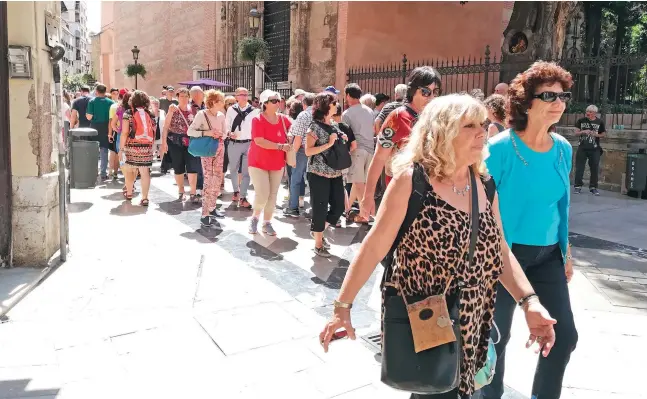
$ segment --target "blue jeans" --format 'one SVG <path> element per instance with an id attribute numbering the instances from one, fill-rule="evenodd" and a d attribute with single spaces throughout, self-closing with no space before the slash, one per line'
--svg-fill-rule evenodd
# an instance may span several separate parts
<path id="1" fill-rule="evenodd" d="M 547 246 L 537 246 L 513 244 L 511 249 L 543 305 L 557 322 L 554 326 L 556 337 L 555 345 L 547 357 L 539 356 L 532 389 L 533 399 L 560 399 L 563 376 L 571 355 L 577 344 L 578 334 L 575 327 L 561 251 L 558 244 Z M 482 388 L 482 399 L 500 399 L 504 392 L 505 350 L 510 338 L 510 332 L 514 311 L 517 306 L 514 300 L 502 285 L 498 283 L 494 318 L 501 334 L 500 342 L 495 346 L 498 357 L 495 375 L 491 384 Z M 492 338 L 496 340 L 496 332 L 493 328 Z"/>
<path id="2" fill-rule="evenodd" d="M 289 209 L 298 209 L 299 205 L 299 197 L 305 195 L 305 174 L 307 166 L 308 158 L 303 151 L 299 150 L 296 154 L 296 167 L 291 168 L 290 177 L 290 188 Z"/>
<path id="3" fill-rule="evenodd" d="M 196 189 L 199 190 L 203 190 L 204 178 L 201 161 L 199 162 L 200 166 L 198 173 L 197 180 Z"/>
<path id="4" fill-rule="evenodd" d="M 106 147 L 100 147 L 100 176 L 103 178 L 107 177 L 107 169 L 109 157 L 109 149 Z"/>

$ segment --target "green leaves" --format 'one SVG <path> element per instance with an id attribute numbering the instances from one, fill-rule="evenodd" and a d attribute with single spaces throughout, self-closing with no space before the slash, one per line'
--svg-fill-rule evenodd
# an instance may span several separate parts
<path id="1" fill-rule="evenodd" d="M 138 75 L 145 79 L 147 72 L 145 67 L 143 64 L 137 63 L 139 64 L 131 64 L 127 65 L 124 71 L 125 76 L 132 78 Z"/>
<path id="2" fill-rule="evenodd" d="M 93 76 L 90 74 L 74 74 L 72 75 L 65 75 L 62 82 L 63 88 L 70 92 L 75 92 L 80 90 L 82 86 L 87 85 L 91 85 L 95 81 Z"/>
<path id="3" fill-rule="evenodd" d="M 268 43 L 261 38 L 251 36 L 249 37 L 245 37 L 240 40 L 237 47 L 239 60 L 244 61 L 263 61 L 269 59 L 269 50 Z"/>

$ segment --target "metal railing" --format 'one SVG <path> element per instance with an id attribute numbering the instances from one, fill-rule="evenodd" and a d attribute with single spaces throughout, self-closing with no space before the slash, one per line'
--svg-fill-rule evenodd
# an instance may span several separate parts
<path id="1" fill-rule="evenodd" d="M 596 104 L 609 128 L 626 129 L 647 129 L 647 54 L 643 53 L 629 54 L 586 56 L 578 56 L 558 59 L 554 61 L 569 71 L 573 75 L 574 85 L 571 89 L 574 98 L 569 104 L 560 124 L 566 126 L 571 126 L 582 117 L 588 104 Z M 409 61 L 404 54 L 401 63 L 388 63 L 377 65 L 351 67 L 347 74 L 347 81 L 359 84 L 364 92 L 393 94 L 394 87 L 398 84 L 405 83 L 410 72 L 418 66 L 429 65 L 437 69 L 441 76 L 442 87 L 444 93 L 470 92 L 476 89 L 481 89 L 486 96 L 492 93 L 501 76 L 513 71 L 521 71 L 530 66 L 531 62 L 504 62 L 503 56 L 491 56 L 490 47 L 486 46 L 484 54 L 478 58 L 472 56 L 448 60 L 429 60 Z"/>
<path id="2" fill-rule="evenodd" d="M 252 64 L 212 69 L 208 66 L 206 70 L 198 71 L 199 78 L 209 79 L 228 84 L 231 88 L 227 91 L 232 91 L 239 87 L 244 87 L 251 91 L 252 86 L 254 85 L 254 76 L 253 78 L 254 68 Z M 275 82 L 269 77 L 263 68 L 257 67 L 263 72 L 261 80 L 256 84 L 264 89 L 270 89 L 279 92 L 283 98 L 287 98 L 292 95 L 292 82 Z"/>

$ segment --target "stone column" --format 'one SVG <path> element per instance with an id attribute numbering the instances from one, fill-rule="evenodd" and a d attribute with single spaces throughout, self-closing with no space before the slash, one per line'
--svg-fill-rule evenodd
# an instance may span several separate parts
<path id="1" fill-rule="evenodd" d="M 32 78 L 9 78 L 9 99 L 13 206 L 13 265 L 44 266 L 59 248 L 59 236 L 60 232 L 59 215 L 57 148 L 62 133 L 55 130 L 55 118 L 60 118 L 60 110 L 56 108 L 56 97 L 62 93 L 56 93 L 53 80 L 53 70 L 45 38 L 45 16 L 47 12 L 56 17 L 60 17 L 60 3 L 56 1 L 27 1 L 23 2 L 8 2 L 8 45 L 30 46 Z"/>
<path id="2" fill-rule="evenodd" d="M 308 58 L 309 44 L 309 21 L 311 5 L 306 1 L 291 1 L 290 10 L 290 43 L 289 66 L 288 72 L 289 76 L 289 80 L 293 82 L 293 89 L 299 88 L 310 90 L 308 79 L 310 67 Z"/>
<path id="3" fill-rule="evenodd" d="M 195 81 L 200 79 L 199 75 L 199 71 L 204 70 L 205 68 L 198 65 L 195 65 L 192 69 L 192 80 L 194 80 Z"/>

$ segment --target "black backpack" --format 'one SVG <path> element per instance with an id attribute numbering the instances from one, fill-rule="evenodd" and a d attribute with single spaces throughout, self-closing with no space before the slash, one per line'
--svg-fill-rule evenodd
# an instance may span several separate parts
<path id="1" fill-rule="evenodd" d="M 389 271 L 394 261 L 394 253 L 401 240 L 419 214 L 422 207 L 422 203 L 426 192 L 433 189 L 426 179 L 424 170 L 421 164 L 415 163 L 412 178 L 412 191 L 408 202 L 406 216 L 388 253 L 381 262 L 385 269 L 383 282 L 390 278 Z M 490 177 L 484 184 L 487 199 L 492 205 L 496 191 L 495 181 Z"/>
<path id="2" fill-rule="evenodd" d="M 237 115 L 234 119 L 232 123 L 231 130 L 231 132 L 234 132 L 241 127 L 243 122 L 245 119 L 254 109 L 253 107 L 248 107 L 245 111 L 241 111 L 239 106 L 236 104 L 231 107 L 236 111 Z"/>
<path id="3" fill-rule="evenodd" d="M 321 153 L 324 161 L 328 166 L 334 170 L 343 170 L 348 168 L 352 165 L 352 161 L 347 143 L 341 137 L 341 132 L 337 127 L 330 125 L 334 131 L 329 133 L 335 133 L 339 136 L 332 147 Z M 319 123 L 321 128 L 324 128 L 320 122 L 314 122 Z M 329 127 L 326 127 L 325 131 L 329 131 Z"/>

